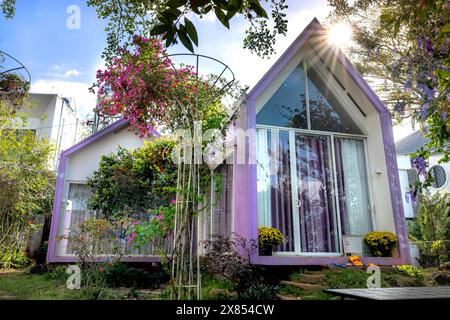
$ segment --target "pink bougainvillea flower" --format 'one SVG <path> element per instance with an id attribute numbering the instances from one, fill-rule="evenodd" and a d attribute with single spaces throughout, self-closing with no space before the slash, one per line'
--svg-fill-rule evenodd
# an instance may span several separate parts
<path id="1" fill-rule="evenodd" d="M 178 202 L 177 201 L 176 199 L 172 199 L 170 203 L 173 205 L 174 205 Z"/>

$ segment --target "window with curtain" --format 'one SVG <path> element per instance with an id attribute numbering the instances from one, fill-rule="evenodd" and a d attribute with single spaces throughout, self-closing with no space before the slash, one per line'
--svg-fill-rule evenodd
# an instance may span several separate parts
<path id="1" fill-rule="evenodd" d="M 300 134 L 296 134 L 295 139 L 297 182 L 298 204 L 299 224 L 302 252 L 336 252 L 338 249 L 337 225 L 335 216 L 336 212 L 333 194 L 331 162 L 331 148 L 329 138 L 320 136 L 309 136 Z"/>
<path id="2" fill-rule="evenodd" d="M 335 147 L 336 170 L 339 205 L 339 209 L 341 217 L 341 226 L 343 234 L 362 236 L 367 232 L 371 231 L 372 227 L 370 212 L 369 210 L 370 206 L 366 165 L 365 160 L 364 141 L 360 139 L 339 138 L 335 138 L 334 148 Z"/>
<path id="3" fill-rule="evenodd" d="M 285 243 L 278 247 L 278 251 L 294 252 L 294 230 L 292 210 L 290 162 L 289 136 L 287 131 L 269 130 L 261 129 L 257 131 L 257 177 L 258 209 L 259 225 L 264 226 L 270 226 L 279 229 L 285 237 Z"/>

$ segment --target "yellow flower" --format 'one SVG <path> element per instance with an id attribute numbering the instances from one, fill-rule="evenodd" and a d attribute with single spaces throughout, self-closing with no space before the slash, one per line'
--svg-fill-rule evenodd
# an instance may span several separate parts
<path id="1" fill-rule="evenodd" d="M 278 229 L 269 227 L 258 227 L 259 244 L 260 246 L 267 245 L 275 245 L 273 246 L 281 245 L 284 241 L 285 240 L 283 235 Z"/>

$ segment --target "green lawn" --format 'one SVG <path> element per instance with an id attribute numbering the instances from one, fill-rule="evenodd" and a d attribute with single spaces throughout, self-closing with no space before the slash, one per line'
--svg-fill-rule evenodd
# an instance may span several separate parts
<path id="1" fill-rule="evenodd" d="M 4 271 L 0 270 L 0 300 L 75 300 L 88 299 L 93 296 L 86 290 L 70 290 L 66 288 L 65 280 L 67 276 L 63 269 L 41 274 L 31 274 L 26 270 Z M 425 286 L 450 285 L 450 271 L 439 271 L 435 269 L 426 269 L 421 272 L 420 276 L 416 274 L 412 275 L 392 269 L 383 269 L 381 275 L 383 287 Z M 362 270 L 347 269 L 337 270 L 323 270 L 324 278 L 318 285 L 322 288 L 362 288 L 366 286 L 367 273 Z M 168 287 L 154 292 L 145 292 L 153 290 L 136 290 L 128 288 L 106 288 L 102 290 L 101 299 L 115 300 L 130 299 L 169 299 Z M 218 281 L 206 276 L 203 280 L 204 299 L 220 299 L 233 300 L 238 298 L 233 290 L 232 285 L 229 281 Z M 305 290 L 287 285 L 289 286 L 280 286 L 280 294 L 297 297 L 303 300 L 322 300 L 333 299 L 331 295 L 324 294 L 321 289 L 313 290 Z M 293 272 L 289 278 L 293 281 L 301 279 L 301 273 Z M 439 275 L 440 282 L 436 276 Z"/>
<path id="2" fill-rule="evenodd" d="M 18 271 L 4 272 L 0 271 L 0 300 L 10 299 L 31 300 L 64 300 L 83 299 L 81 292 L 77 290 L 70 290 L 65 287 L 65 282 L 59 279 L 53 279 L 47 275 L 38 275 L 30 274 L 24 271 Z"/>

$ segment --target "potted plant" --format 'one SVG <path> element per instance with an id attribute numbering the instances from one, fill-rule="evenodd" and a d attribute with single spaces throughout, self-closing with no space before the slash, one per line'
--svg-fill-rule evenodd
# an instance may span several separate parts
<path id="1" fill-rule="evenodd" d="M 273 248 L 282 244 L 283 244 L 285 239 L 282 233 L 278 229 L 270 227 L 258 227 L 258 235 L 259 251 L 259 255 L 264 256 L 272 256 Z"/>
<path id="2" fill-rule="evenodd" d="M 392 250 L 396 247 L 398 242 L 397 237 L 393 233 L 389 232 L 383 232 L 375 231 L 367 233 L 364 237 L 364 241 L 370 249 L 374 256 L 381 257 L 388 257 L 392 256 Z"/>

